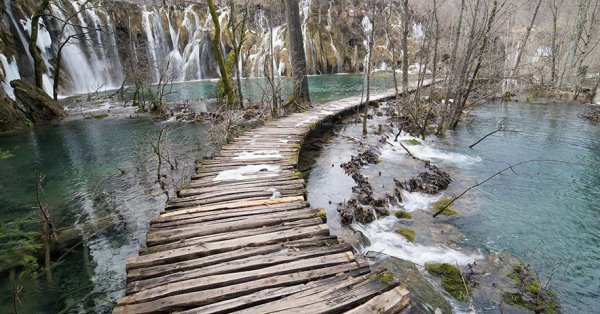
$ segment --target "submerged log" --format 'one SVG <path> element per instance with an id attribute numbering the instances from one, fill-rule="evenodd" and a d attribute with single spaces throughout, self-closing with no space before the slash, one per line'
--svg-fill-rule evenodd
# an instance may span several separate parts
<path id="1" fill-rule="evenodd" d="M 422 172 L 417 176 L 412 178 L 407 181 L 399 181 L 395 180 L 397 187 L 412 192 L 423 192 L 429 194 L 435 194 L 447 188 L 452 181 L 450 175 L 446 172 L 441 170 L 437 167 L 429 163 L 431 162 L 426 162 L 425 165 L 426 171 Z"/>

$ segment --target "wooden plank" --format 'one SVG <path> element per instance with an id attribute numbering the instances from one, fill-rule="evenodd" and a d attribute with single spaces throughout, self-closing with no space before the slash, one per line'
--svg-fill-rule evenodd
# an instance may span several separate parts
<path id="1" fill-rule="evenodd" d="M 303 201 L 294 202 L 281 204 L 252 206 L 219 210 L 207 212 L 202 212 L 166 217 L 158 216 L 151 220 L 151 227 L 170 227 L 169 223 L 174 223 L 175 226 L 180 223 L 184 224 L 196 222 L 210 221 L 239 216 L 241 217 L 263 213 L 272 212 L 302 209 L 308 207 L 308 202 Z"/>
<path id="2" fill-rule="evenodd" d="M 392 314 L 399 313 L 408 306 L 410 302 L 409 292 L 406 288 L 399 286 L 391 290 L 375 297 L 367 302 L 351 310 L 346 312 L 346 314 L 369 314 L 373 313 Z"/>
<path id="3" fill-rule="evenodd" d="M 169 209 L 198 206 L 202 206 L 222 203 L 243 200 L 271 198 L 276 198 L 298 196 L 303 196 L 306 191 L 302 188 L 300 189 L 295 189 L 273 190 L 269 191 L 267 190 L 250 192 L 230 193 L 209 198 L 203 198 L 196 200 L 192 200 L 172 202 L 167 205 Z"/>
<path id="4" fill-rule="evenodd" d="M 304 201 L 304 197 L 300 196 L 296 196 L 292 197 L 289 197 L 273 199 L 269 199 L 249 201 L 244 201 L 230 202 L 216 205 L 204 206 L 199 206 L 192 208 L 180 210 L 176 210 L 164 213 L 159 216 L 163 217 L 168 217 L 187 214 L 203 212 L 212 211 L 222 209 L 229 209 L 246 207 L 259 206 L 273 205 L 289 203 L 300 201 Z"/>
<path id="5" fill-rule="evenodd" d="M 209 235 L 248 229 L 277 225 L 287 222 L 298 220 L 314 218 L 315 211 L 298 211 L 296 212 L 287 212 L 262 215 L 254 219 L 248 219 L 244 218 L 237 220 L 232 220 L 215 223 L 215 222 L 200 224 L 184 228 L 180 227 L 162 231 L 152 231 L 147 234 L 147 246 L 162 244 L 205 235 Z"/>
<path id="6" fill-rule="evenodd" d="M 363 278 L 362 282 L 358 282 L 350 286 L 340 286 L 316 293 L 310 290 L 303 293 L 303 295 L 295 295 L 273 302 L 269 303 L 246 310 L 238 313 L 338 313 L 361 304 L 378 294 L 389 289 L 397 284 L 397 282 L 383 283 L 376 280 L 371 280 Z"/>
<path id="7" fill-rule="evenodd" d="M 232 222 L 240 220 L 257 218 L 266 214 L 272 214 L 298 212 L 302 212 L 304 211 L 314 213 L 314 210 L 309 208 L 304 203 L 304 206 L 260 207 L 256 210 L 247 208 L 228 210 L 218 213 L 213 212 L 195 217 L 190 216 L 189 218 L 165 222 L 151 222 L 150 231 L 154 231 L 164 229 L 169 229 L 181 227 L 184 228 L 191 226 L 196 226 L 203 223 L 213 223 Z"/>
<path id="8" fill-rule="evenodd" d="M 274 226 L 260 227 L 252 229 L 239 230 L 237 231 L 220 233 L 183 239 L 177 242 L 173 242 L 165 244 L 150 246 L 141 252 L 145 254 L 154 253 L 199 245 L 204 245 L 208 243 L 234 239 L 240 237 L 248 237 L 267 233 L 280 232 L 295 229 L 300 227 L 313 226 L 323 223 L 322 218 L 312 218 L 308 219 L 298 220 L 284 223 Z"/>
<path id="9" fill-rule="evenodd" d="M 271 277 L 233 285 L 200 291 L 180 294 L 167 297 L 148 302 L 143 303 L 119 306 L 114 309 L 113 313 L 117 314 L 124 313 L 134 314 L 139 313 L 153 313 L 163 311 L 173 311 L 182 310 L 224 300 L 255 292 L 264 289 L 293 285 L 336 275 L 336 274 L 355 270 L 367 266 L 367 264 L 359 262 L 354 262 L 335 266 L 294 273 L 284 276 Z"/>
<path id="10" fill-rule="evenodd" d="M 275 300 L 305 291 L 314 291 L 319 292 L 330 288 L 346 281 L 352 282 L 354 277 L 359 276 L 370 271 L 369 267 L 364 267 L 351 272 L 339 274 L 333 277 L 309 282 L 305 284 L 301 284 L 292 286 L 268 289 L 261 290 L 257 292 L 236 298 L 214 303 L 182 312 L 180 314 L 192 314 L 199 313 L 205 314 L 226 313 L 232 313 L 233 311 L 240 310 L 251 307 L 255 305 Z"/>
<path id="11" fill-rule="evenodd" d="M 292 187 L 305 188 L 305 181 L 301 179 L 293 179 L 286 181 L 276 181 L 278 182 L 269 181 L 250 183 L 246 183 L 227 185 L 223 185 L 210 187 L 198 188 L 186 188 L 179 191 L 178 193 L 181 198 L 191 196 L 199 195 L 205 193 L 216 192 L 233 189 L 234 190 L 239 190 L 249 188 L 275 188 Z"/>
<path id="12" fill-rule="evenodd" d="M 261 179 L 288 178 L 293 178 L 296 173 L 295 167 L 287 167 L 287 169 L 281 169 L 278 171 L 265 171 L 248 174 L 244 175 L 243 179 L 236 178 L 232 179 L 226 179 L 216 180 L 218 173 L 216 173 L 209 175 L 192 175 L 191 180 L 195 181 L 206 182 L 212 182 L 216 181 L 225 182 L 244 182 L 242 181 L 251 182 L 252 180 Z"/>
<path id="13" fill-rule="evenodd" d="M 119 300 L 117 305 L 123 305 L 147 302 L 170 296 L 192 292 L 206 290 L 218 287 L 229 286 L 270 277 L 278 277 L 283 275 L 297 273 L 303 271 L 318 269 L 338 265 L 351 263 L 355 261 L 354 255 L 350 251 L 303 259 L 252 270 L 206 276 L 199 278 L 193 278 L 185 280 L 161 284 L 129 295 Z"/>
<path id="14" fill-rule="evenodd" d="M 269 192 L 271 193 L 279 191 L 299 191 L 304 192 L 304 184 L 300 183 L 293 183 L 295 184 L 280 185 L 276 185 L 250 186 L 240 187 L 233 189 L 228 189 L 222 188 L 217 190 L 205 192 L 199 192 L 185 197 L 181 197 L 173 200 L 168 203 L 172 204 L 183 203 L 193 201 L 208 199 L 219 197 L 244 193 L 265 192 Z"/>
<path id="15" fill-rule="evenodd" d="M 184 188 L 204 188 L 227 187 L 232 187 L 242 185 L 246 185 L 254 183 L 258 184 L 261 183 L 266 183 L 270 182 L 275 183 L 286 182 L 296 180 L 304 180 L 297 176 L 287 177 L 281 176 L 279 177 L 271 178 L 267 178 L 252 180 L 244 180 L 224 182 L 225 181 L 206 181 L 208 182 L 193 181 L 187 184 Z"/>
<path id="16" fill-rule="evenodd" d="M 329 234 L 329 230 L 326 224 L 298 228 L 277 232 L 263 234 L 241 238 L 197 245 L 173 250 L 149 254 L 136 257 L 129 260 L 127 264 L 127 269 L 137 268 L 157 265 L 166 262 L 175 262 L 184 260 L 190 258 L 205 256 L 209 254 L 219 253 L 238 249 L 247 246 L 251 246 L 271 244 L 287 240 L 301 239 L 302 238 Z"/>
<path id="17" fill-rule="evenodd" d="M 313 247 L 295 250 L 296 249 L 284 249 L 269 254 L 255 255 L 201 268 L 194 269 L 142 280 L 130 282 L 127 288 L 127 294 L 133 293 L 164 285 L 170 283 L 182 281 L 221 274 L 232 273 L 243 271 L 255 270 L 279 264 L 301 260 L 301 259 L 315 257 L 344 252 L 351 252 L 352 247 L 348 245 L 338 245 L 328 247 Z"/>

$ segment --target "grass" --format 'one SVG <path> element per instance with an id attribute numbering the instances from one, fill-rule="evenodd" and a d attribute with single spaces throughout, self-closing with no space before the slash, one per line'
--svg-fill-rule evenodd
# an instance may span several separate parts
<path id="1" fill-rule="evenodd" d="M 395 212 L 395 216 L 399 219 L 412 219 L 413 217 L 412 213 L 400 210 L 400 211 Z"/>
<path id="2" fill-rule="evenodd" d="M 405 142 L 409 145 L 410 145 L 417 146 L 415 145 L 419 145 L 423 144 L 419 141 L 415 139 L 411 139 Z"/>
<path id="3" fill-rule="evenodd" d="M 432 204 L 432 207 L 435 214 L 443 208 L 446 207 L 442 213 L 441 214 L 441 215 L 448 216 L 458 216 L 458 212 L 457 212 L 452 204 L 449 203 L 453 200 L 449 197 L 444 197 Z"/>
<path id="4" fill-rule="evenodd" d="M 460 270 L 456 266 L 446 263 L 426 263 L 425 266 L 426 270 L 432 275 L 441 278 L 442 288 L 458 301 L 465 302 L 469 301 L 469 297 L 472 293 L 472 289 L 468 287 L 465 287 Z"/>
<path id="5" fill-rule="evenodd" d="M 401 235 L 405 238 L 410 242 L 415 242 L 415 235 L 416 237 L 414 230 L 413 230 L 409 228 L 398 228 L 396 231 L 397 233 Z"/>

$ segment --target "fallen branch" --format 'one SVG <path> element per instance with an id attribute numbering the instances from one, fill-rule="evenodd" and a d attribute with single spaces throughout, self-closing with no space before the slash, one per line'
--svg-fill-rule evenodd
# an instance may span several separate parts
<path id="1" fill-rule="evenodd" d="M 556 160 L 528 160 L 526 161 L 520 162 L 516 164 L 507 166 L 507 167 L 495 173 L 481 182 L 478 182 L 474 185 L 468 188 L 461 193 L 457 196 L 453 198 L 444 206 L 435 213 L 433 215 L 434 218 L 441 214 L 445 210 L 450 206 L 458 199 L 464 195 L 471 190 L 479 186 L 484 184 L 492 179 L 510 169 L 514 173 L 516 173 L 513 168 L 522 165 L 530 163 L 539 162 L 548 162 L 561 163 L 565 163 L 569 164 L 569 162 L 562 161 Z"/>

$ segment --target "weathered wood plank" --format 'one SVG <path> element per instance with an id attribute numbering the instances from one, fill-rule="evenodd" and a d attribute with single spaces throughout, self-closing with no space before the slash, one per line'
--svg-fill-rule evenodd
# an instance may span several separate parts
<path id="1" fill-rule="evenodd" d="M 172 242 L 195 237 L 236 231 L 246 229 L 251 229 L 268 226 L 279 225 L 285 222 L 306 219 L 315 218 L 314 211 L 298 211 L 294 212 L 287 212 L 264 215 L 262 215 L 254 219 L 242 219 L 225 221 L 216 223 L 214 222 L 194 225 L 194 226 L 174 228 L 171 230 L 150 231 L 147 236 L 147 245 L 150 246 Z"/>
<path id="2" fill-rule="evenodd" d="M 336 246 L 321 248 L 308 248 L 300 250 L 287 249 L 268 254 L 252 256 L 202 268 L 179 272 L 163 276 L 132 282 L 128 285 L 127 293 L 130 294 L 156 287 L 163 286 L 170 283 L 179 282 L 204 277 L 245 271 L 266 269 L 271 266 L 286 263 L 343 252 L 351 252 L 352 247 L 348 245 L 334 245 Z"/>
<path id="3" fill-rule="evenodd" d="M 201 212 L 172 216 L 168 217 L 158 216 L 151 220 L 151 228 L 158 227 L 170 227 L 169 223 L 174 223 L 174 225 L 191 223 L 216 220 L 233 217 L 238 217 L 249 216 L 262 213 L 297 210 L 298 209 L 305 209 L 309 204 L 305 201 L 294 202 L 281 204 L 265 205 L 252 206 L 236 208 L 229 208 L 207 212 Z"/>
<path id="4" fill-rule="evenodd" d="M 251 307 L 255 305 L 275 300 L 305 291 L 312 291 L 319 292 L 330 288 L 346 281 L 352 281 L 354 277 L 364 274 L 370 271 L 369 267 L 364 267 L 351 272 L 339 274 L 333 277 L 309 282 L 304 284 L 278 288 L 267 289 L 232 299 L 214 303 L 182 312 L 180 314 L 188 314 L 201 313 L 205 314 L 226 313 L 232 313 L 233 311 L 240 310 Z"/>
<path id="5" fill-rule="evenodd" d="M 145 254 L 154 253 L 199 245 L 205 245 L 206 243 L 215 242 L 233 239 L 241 237 L 248 237 L 267 233 L 280 232 L 288 230 L 296 229 L 300 227 L 313 226 L 323 223 L 322 218 L 312 218 L 308 219 L 304 219 L 287 222 L 274 226 L 261 227 L 230 232 L 226 232 L 195 237 L 185 239 L 175 242 L 147 247 L 146 249 L 140 252 Z"/>
<path id="6" fill-rule="evenodd" d="M 304 197 L 298 196 L 292 197 L 286 197 L 282 198 L 270 199 L 247 201 L 242 201 L 230 202 L 216 205 L 204 206 L 199 206 L 191 208 L 171 211 L 164 213 L 159 216 L 163 217 L 168 217 L 187 214 L 203 212 L 212 211 L 222 209 L 229 209 L 246 207 L 259 206 L 273 205 L 289 203 L 300 201 L 304 201 Z"/>
<path id="7" fill-rule="evenodd" d="M 294 179 L 287 181 L 278 181 L 274 182 L 270 181 L 251 183 L 246 183 L 230 185 L 223 185 L 210 187 L 200 188 L 186 188 L 179 191 L 180 198 L 186 198 L 184 197 L 194 196 L 206 193 L 226 191 L 233 190 L 240 190 L 249 188 L 260 189 L 293 187 L 304 188 L 305 184 L 304 180 L 300 179 Z"/>
<path id="8" fill-rule="evenodd" d="M 232 193 L 225 194 L 221 196 L 217 196 L 208 198 L 203 198 L 196 200 L 186 200 L 178 202 L 172 202 L 167 205 L 169 209 L 173 209 L 187 207 L 199 206 L 216 204 L 241 200 L 245 200 L 269 198 L 278 198 L 285 197 L 302 196 L 305 194 L 305 190 L 301 188 L 297 189 L 268 190 L 248 192 Z"/>
<path id="9" fill-rule="evenodd" d="M 127 269 L 137 268 L 157 265 L 166 262 L 175 262 L 184 260 L 190 258 L 205 256 L 209 254 L 219 253 L 233 250 L 248 246 L 264 245 L 276 243 L 281 241 L 298 239 L 321 235 L 329 235 L 329 230 L 327 225 L 318 225 L 314 226 L 304 227 L 277 232 L 256 235 L 242 238 L 203 244 L 198 244 L 193 246 L 134 257 L 127 262 Z"/>
<path id="10" fill-rule="evenodd" d="M 399 286 L 391 290 L 375 297 L 367 302 L 351 310 L 346 312 L 346 314 L 369 314 L 373 313 L 392 314 L 399 313 L 410 304 L 409 292 L 406 288 Z"/>
<path id="11" fill-rule="evenodd" d="M 124 313 L 134 314 L 139 313 L 151 313 L 165 311 L 173 311 L 182 310 L 228 299 L 251 293 L 264 289 L 292 285 L 332 276 L 336 274 L 355 270 L 368 265 L 360 261 L 318 269 L 294 273 L 287 275 L 261 279 L 253 281 L 217 288 L 175 295 L 144 303 L 119 306 L 114 309 L 113 313 L 119 314 Z"/>

